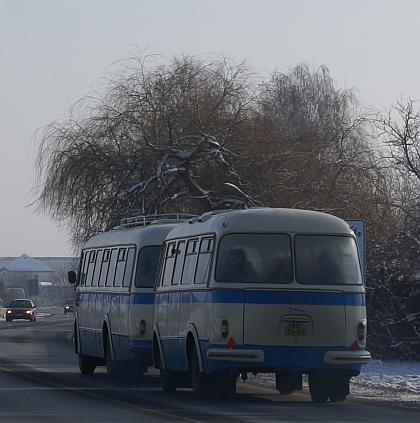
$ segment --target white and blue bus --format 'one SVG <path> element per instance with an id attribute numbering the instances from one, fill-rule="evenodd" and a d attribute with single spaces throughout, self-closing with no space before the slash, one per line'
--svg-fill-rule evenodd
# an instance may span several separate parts
<path id="1" fill-rule="evenodd" d="M 73 271 L 69 272 L 69 282 L 75 284 L 74 340 L 75 351 L 78 355 L 80 371 L 85 374 L 93 373 L 97 365 L 106 365 L 108 376 L 112 379 L 138 377 L 144 374 L 152 364 L 152 341 L 154 290 L 154 283 L 162 244 L 169 231 L 183 220 L 178 215 L 173 218 L 164 215 L 123 219 L 120 228 L 96 235 L 89 240 L 82 249 L 78 275 Z"/>
<path id="2" fill-rule="evenodd" d="M 302 375 L 308 375 L 310 394 L 314 402 L 344 401 L 349 393 L 349 379 L 359 374 L 362 366 L 370 360 L 370 353 L 365 349 L 367 324 L 365 301 L 365 290 L 354 232 L 345 221 L 330 215 L 313 211 L 267 208 L 254 208 L 246 210 L 209 212 L 174 227 L 166 238 L 162 252 L 155 290 L 153 349 L 155 367 L 160 369 L 161 388 L 165 391 L 174 391 L 179 387 L 192 387 L 196 397 L 225 396 L 236 393 L 236 382 L 239 375 L 246 381 L 248 373 L 275 373 L 276 389 L 283 395 L 302 389 Z"/>

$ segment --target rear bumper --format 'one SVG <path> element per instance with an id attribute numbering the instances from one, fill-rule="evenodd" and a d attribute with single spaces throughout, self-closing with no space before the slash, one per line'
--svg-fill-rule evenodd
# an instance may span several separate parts
<path id="1" fill-rule="evenodd" d="M 270 373 L 280 371 L 299 372 L 306 373 L 312 369 L 330 368 L 348 370 L 358 374 L 361 370 L 362 365 L 368 363 L 370 359 L 370 353 L 364 350 L 354 351 L 344 347 L 295 347 L 261 346 L 257 347 L 245 346 L 238 346 L 230 349 L 220 345 L 203 343 L 199 346 L 203 354 L 203 362 L 205 373 L 211 373 L 218 370 L 235 369 L 241 369 L 245 371 Z M 181 348 L 175 360 L 184 363 L 185 357 L 185 349 Z M 174 365 L 173 369 L 185 370 L 186 366 Z"/>
<path id="2" fill-rule="evenodd" d="M 35 316 L 31 314 L 18 315 L 8 314 L 5 316 L 9 319 L 24 320 L 32 320 Z"/>
<path id="3" fill-rule="evenodd" d="M 371 354 L 367 351 L 361 350 L 359 351 L 329 351 L 324 354 L 324 361 L 326 364 L 343 365 L 360 365 L 367 364 L 371 358 Z"/>

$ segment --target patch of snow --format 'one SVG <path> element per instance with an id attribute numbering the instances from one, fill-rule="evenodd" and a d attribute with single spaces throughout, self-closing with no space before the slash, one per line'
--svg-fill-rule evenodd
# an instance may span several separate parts
<path id="1" fill-rule="evenodd" d="M 417 408 L 420 408 L 420 363 L 416 362 L 411 363 L 407 362 L 383 362 L 379 360 L 372 360 L 367 365 L 363 366 L 359 376 L 352 378 L 350 388 L 352 397 L 375 399 L 377 398 L 386 401 L 395 402 L 399 404 Z"/>
<path id="2" fill-rule="evenodd" d="M 363 399 L 386 401 L 401 406 L 420 409 L 420 362 L 383 362 L 379 360 L 372 360 L 366 365 L 362 366 L 362 371 L 358 376 L 351 379 L 350 386 L 350 398 L 365 398 Z M 265 385 L 275 385 L 275 379 L 273 374 L 258 374 L 255 379 L 259 383 Z M 303 383 L 303 388 L 308 390 L 307 377 L 304 376 Z M 250 380 L 255 378 L 251 377 Z"/>

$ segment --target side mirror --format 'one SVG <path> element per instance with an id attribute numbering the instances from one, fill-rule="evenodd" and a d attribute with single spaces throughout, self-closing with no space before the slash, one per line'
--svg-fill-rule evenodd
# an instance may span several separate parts
<path id="1" fill-rule="evenodd" d="M 76 282 L 77 277 L 76 276 L 76 272 L 74 271 L 69 271 L 68 274 L 68 282 L 71 284 L 75 284 Z"/>

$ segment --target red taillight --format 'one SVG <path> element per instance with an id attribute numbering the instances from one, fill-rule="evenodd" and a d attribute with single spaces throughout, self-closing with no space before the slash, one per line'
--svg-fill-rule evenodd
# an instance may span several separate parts
<path id="1" fill-rule="evenodd" d="M 146 322 L 143 318 L 140 322 L 140 335 L 144 335 L 146 331 Z"/>
<path id="2" fill-rule="evenodd" d="M 224 319 L 221 323 L 221 334 L 223 338 L 227 338 L 228 336 L 228 321 Z"/>
<path id="3" fill-rule="evenodd" d="M 365 324 L 361 322 L 358 325 L 357 336 L 357 340 L 360 342 L 364 340 L 365 338 Z"/>

